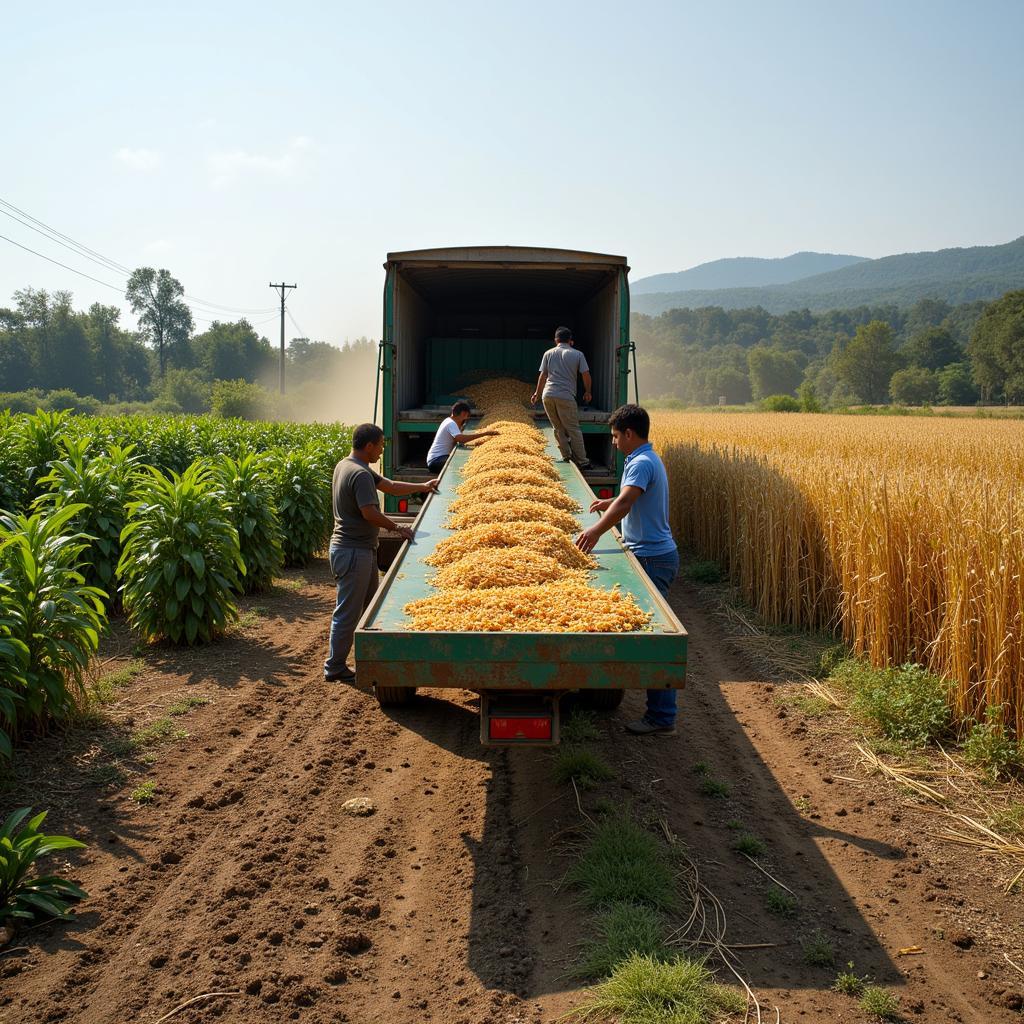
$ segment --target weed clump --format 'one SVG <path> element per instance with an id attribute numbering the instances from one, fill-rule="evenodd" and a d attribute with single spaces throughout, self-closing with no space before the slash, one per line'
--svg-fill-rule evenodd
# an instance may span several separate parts
<path id="1" fill-rule="evenodd" d="M 734 850 L 749 857 L 754 858 L 762 856 L 766 851 L 766 847 L 762 840 L 758 837 L 749 833 L 742 833 L 733 845 Z"/>
<path id="2" fill-rule="evenodd" d="M 666 961 L 635 953 L 616 966 L 609 978 L 589 991 L 588 1001 L 569 1015 L 585 1020 L 614 1018 L 624 1024 L 700 1024 L 718 1019 L 725 1014 L 742 1012 L 746 1004 L 743 996 L 734 990 L 716 983 L 702 961 L 679 957 Z"/>
<path id="3" fill-rule="evenodd" d="M 834 965 L 835 959 L 834 948 L 831 940 L 819 929 L 802 939 L 801 944 L 805 963 L 811 966 L 830 967 Z"/>
<path id="4" fill-rule="evenodd" d="M 794 896 L 782 889 L 774 886 L 766 892 L 765 903 L 769 912 L 781 917 L 788 918 L 796 917 L 798 910 L 798 902 Z"/>
<path id="5" fill-rule="evenodd" d="M 985 722 L 975 722 L 963 744 L 964 757 L 967 762 L 979 768 L 994 782 L 1019 774 L 1024 766 L 1024 754 L 1020 745 L 1009 733 L 1004 723 L 1003 706 L 995 705 L 986 709 Z"/>
<path id="6" fill-rule="evenodd" d="M 560 747 L 555 759 L 555 776 L 558 782 L 565 784 L 574 781 L 582 788 L 589 788 L 599 782 L 611 778 L 613 773 L 608 764 L 596 754 L 582 747 L 566 746 Z"/>
<path id="7" fill-rule="evenodd" d="M 699 791 L 703 796 L 715 799 L 722 799 L 727 798 L 730 794 L 730 788 L 727 783 L 710 777 L 705 776 L 702 780 L 699 787 Z"/>
<path id="8" fill-rule="evenodd" d="M 627 818 L 616 817 L 600 821 L 593 829 L 579 860 L 570 870 L 567 877 L 570 883 L 582 891 L 584 901 L 591 909 L 617 903 L 630 903 L 660 910 L 671 910 L 676 904 L 674 876 L 668 856 L 655 837 Z"/>
<path id="9" fill-rule="evenodd" d="M 919 665 L 907 664 L 891 669 L 874 669 L 859 660 L 849 659 L 838 664 L 830 677 L 852 693 L 852 711 L 874 723 L 886 737 L 915 746 L 922 746 L 937 739 L 949 731 L 951 723 L 948 684 Z"/>
<path id="10" fill-rule="evenodd" d="M 564 742 L 571 743 L 582 743 L 600 739 L 601 734 L 596 722 L 595 716 L 591 712 L 575 709 L 561 725 L 561 737 Z"/>
<path id="11" fill-rule="evenodd" d="M 899 998 L 887 990 L 877 986 L 869 986 L 864 989 L 860 1004 L 860 1008 L 866 1013 L 885 1021 L 899 1021 Z"/>
<path id="12" fill-rule="evenodd" d="M 855 972 L 854 962 L 847 962 L 847 969 L 838 974 L 832 986 L 833 991 L 854 997 L 860 996 L 864 990 L 868 980 L 867 976 L 858 976 Z"/>
<path id="13" fill-rule="evenodd" d="M 598 915 L 595 921 L 596 937 L 585 943 L 579 971 L 581 978 L 604 978 L 614 973 L 616 967 L 630 956 L 636 954 L 662 962 L 671 959 L 671 955 L 663 940 L 665 922 L 663 916 L 651 907 L 628 903 L 615 903 Z"/>

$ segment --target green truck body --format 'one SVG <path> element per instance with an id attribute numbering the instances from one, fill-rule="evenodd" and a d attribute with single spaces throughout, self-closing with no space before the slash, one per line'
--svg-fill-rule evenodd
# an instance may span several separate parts
<path id="1" fill-rule="evenodd" d="M 623 257 L 550 249 L 494 247 L 428 250 L 389 254 L 386 268 L 384 329 L 378 380 L 387 444 L 384 457 L 385 476 L 400 479 L 426 478 L 425 457 L 436 428 L 463 387 L 495 375 L 535 381 L 540 358 L 558 325 L 571 326 L 592 368 L 594 405 L 580 414 L 588 453 L 595 466 L 584 474 L 572 463 L 555 462 L 565 488 L 586 511 L 595 491 L 607 497 L 616 491 L 622 473 L 622 460 L 611 444 L 607 413 L 627 400 L 632 351 L 629 339 L 628 265 Z M 373 685 L 381 704 L 403 704 L 420 688 L 464 688 L 481 694 L 481 740 L 487 744 L 557 743 L 560 696 L 576 690 L 595 707 L 615 708 L 625 689 L 682 688 L 686 678 L 687 632 L 614 531 L 606 534 L 594 552 L 599 562 L 593 585 L 623 589 L 652 617 L 646 629 L 628 633 L 563 633 L 412 631 L 405 604 L 437 592 L 429 583 L 433 570 L 423 561 L 450 532 L 445 526 L 468 451 L 456 447 L 440 476 L 440 490 L 416 509 L 414 543 L 402 543 L 354 636 L 359 678 Z M 548 453 L 557 460 L 558 453 L 550 427 L 538 409 L 538 426 L 547 431 Z"/>

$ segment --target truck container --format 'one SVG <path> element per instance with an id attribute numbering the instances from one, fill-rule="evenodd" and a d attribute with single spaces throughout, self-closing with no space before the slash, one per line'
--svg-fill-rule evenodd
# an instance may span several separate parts
<path id="1" fill-rule="evenodd" d="M 635 368 L 629 336 L 628 264 L 624 257 L 583 251 L 507 246 L 441 248 L 389 253 L 385 264 L 384 315 L 376 391 L 381 408 L 374 411 L 387 437 L 383 468 L 387 477 L 409 480 L 426 479 L 425 459 L 437 427 L 467 386 L 489 377 L 508 376 L 535 382 L 543 352 L 552 345 L 556 327 L 569 326 L 589 364 L 593 381 L 592 404 L 581 408 L 581 427 L 591 465 L 585 475 L 592 489 L 613 493 L 621 475 L 622 463 L 612 448 L 607 420 L 609 412 L 627 400 L 629 373 Z M 385 507 L 388 512 L 408 511 L 410 503 L 387 497 Z"/>

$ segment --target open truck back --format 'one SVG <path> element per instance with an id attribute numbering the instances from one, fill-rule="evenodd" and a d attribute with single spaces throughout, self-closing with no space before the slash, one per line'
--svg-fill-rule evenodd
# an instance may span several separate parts
<path id="1" fill-rule="evenodd" d="M 426 456 L 436 429 L 464 388 L 489 378 L 510 377 L 534 383 L 542 356 L 559 325 L 570 327 L 590 366 L 593 383 L 591 407 L 581 407 L 581 426 L 591 467 L 582 473 L 573 463 L 562 463 L 542 410 L 534 411 L 565 490 L 586 510 L 594 493 L 607 498 L 617 492 L 623 462 L 611 443 L 608 414 L 627 400 L 629 372 L 635 367 L 629 335 L 628 265 L 624 256 L 526 247 L 473 247 L 390 253 L 385 267 L 384 328 L 377 380 L 387 444 L 384 455 L 384 475 L 401 480 L 427 479 Z M 683 688 L 687 653 L 687 632 L 613 530 L 604 536 L 593 553 L 600 564 L 592 584 L 623 589 L 652 617 L 646 630 L 624 633 L 556 633 L 413 631 L 403 609 L 407 603 L 435 592 L 428 581 L 434 571 L 423 561 L 450 532 L 445 525 L 469 451 L 456 447 L 441 473 L 440 492 L 413 509 L 388 497 L 389 513 L 416 513 L 414 543 L 382 540 L 382 566 L 389 570 L 355 632 L 355 653 L 360 679 L 372 684 L 381 705 L 401 705 L 411 698 L 419 687 L 475 690 L 481 697 L 481 741 L 490 745 L 550 745 L 558 742 L 560 698 L 573 691 L 591 708 L 614 709 L 627 688 Z"/>
<path id="2" fill-rule="evenodd" d="M 408 480 L 427 479 L 425 459 L 437 427 L 466 387 L 490 377 L 510 377 L 535 382 L 543 352 L 552 345 L 556 327 L 569 326 L 589 364 L 593 380 L 592 404 L 581 408 L 580 422 L 591 467 L 585 472 L 592 489 L 613 492 L 621 475 L 621 460 L 612 449 L 607 414 L 627 400 L 632 350 L 629 339 L 628 265 L 625 257 L 587 252 L 528 247 L 496 246 L 444 248 L 389 253 L 385 264 L 384 317 L 377 390 L 382 406 L 380 423 L 389 442 L 384 454 L 384 472 L 387 477 Z M 396 498 L 386 498 L 387 512 L 401 512 Z"/>

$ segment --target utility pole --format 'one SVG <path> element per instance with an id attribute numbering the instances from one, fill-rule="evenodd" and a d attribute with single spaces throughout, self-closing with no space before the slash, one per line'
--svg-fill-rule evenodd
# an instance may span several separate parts
<path id="1" fill-rule="evenodd" d="M 279 393 L 283 395 L 285 391 L 285 313 L 286 291 L 297 288 L 297 284 L 288 285 L 282 282 L 281 284 L 268 283 L 270 287 L 280 291 L 281 304 L 280 339 Z"/>

